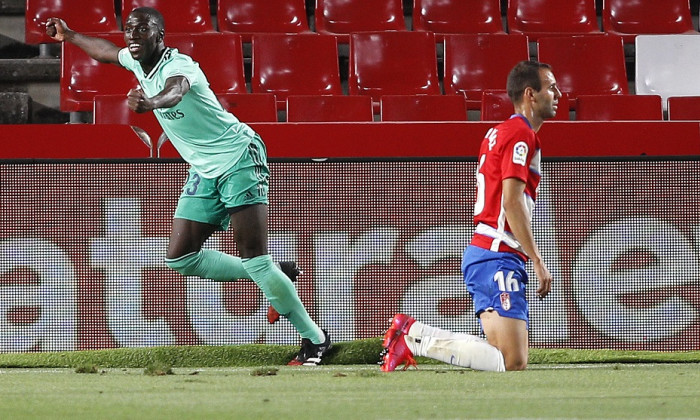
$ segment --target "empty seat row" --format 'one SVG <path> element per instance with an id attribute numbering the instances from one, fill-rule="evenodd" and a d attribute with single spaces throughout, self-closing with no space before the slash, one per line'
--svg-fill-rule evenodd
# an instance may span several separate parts
<path id="1" fill-rule="evenodd" d="M 120 27 L 117 23 L 117 16 L 114 0 L 27 0 L 25 15 L 25 42 L 29 44 L 52 43 L 56 42 L 45 34 L 45 23 L 49 17 L 56 17 L 64 19 L 72 30 L 85 33 L 122 34 Z M 154 7 L 163 14 L 167 33 L 189 33 L 210 32 L 214 31 L 210 13 L 209 0 L 189 0 L 183 1 L 176 6 L 164 0 L 121 0 L 122 10 L 121 9 L 122 27 L 130 11 L 137 7 Z"/>
<path id="2" fill-rule="evenodd" d="M 632 43 L 637 34 L 663 34 L 698 33 L 695 29 L 691 14 L 690 4 L 689 0 L 667 0 L 663 1 L 653 0 L 603 0 L 602 17 L 602 28 L 598 24 L 594 0 L 509 0 L 507 14 L 508 32 L 528 35 L 531 40 L 536 40 L 540 37 L 565 33 L 574 35 L 607 33 L 622 36 L 625 43 Z"/>
<path id="3" fill-rule="evenodd" d="M 307 95 L 289 95 L 286 101 L 286 122 L 375 122 L 372 103 L 368 96 Z M 466 102 L 462 96 L 424 95 L 387 95 L 380 98 L 380 108 L 379 121 L 468 121 Z M 635 120 L 662 121 L 663 117 L 661 98 L 657 95 L 582 95 L 577 99 L 578 105 L 575 121 L 606 121 Z M 153 113 L 134 113 L 128 109 L 126 96 L 122 95 L 97 95 L 94 99 L 93 122 L 97 124 L 127 124 L 132 126 L 148 144 L 155 144 L 163 132 Z M 223 107 L 236 115 L 241 121 L 249 123 L 278 121 L 276 100 L 273 94 L 226 94 L 217 96 Z M 501 90 L 483 91 L 480 121 L 503 121 L 513 114 L 514 108 L 505 91 Z M 700 97 L 673 97 L 668 99 L 669 109 L 669 120 L 700 120 Z M 559 109 L 553 121 L 569 121 L 569 112 L 565 107 Z"/>
<path id="4" fill-rule="evenodd" d="M 348 86 L 349 96 L 369 96 L 373 101 L 376 114 L 379 110 L 381 97 L 389 95 L 441 95 L 433 34 L 424 32 L 370 32 L 351 35 Z M 299 35 L 270 34 L 253 36 L 253 73 L 251 79 L 251 92 L 275 94 L 279 109 L 286 109 L 288 95 L 344 95 L 340 80 L 337 45 L 333 37 L 320 35 Z M 584 95 L 629 95 L 621 38 L 614 36 L 542 37 L 538 43 L 538 55 L 541 61 L 552 64 L 561 90 L 569 97 L 560 104 L 560 111 L 577 110 L 580 105 L 578 98 Z M 503 90 L 509 69 L 517 62 L 527 58 L 528 42 L 524 35 L 452 35 L 445 38 L 443 87 L 446 95 L 466 96 L 467 109 L 481 109 L 484 90 Z M 637 52 L 637 94 L 659 95 L 664 105 L 668 97 L 700 95 L 694 73 L 700 53 L 700 38 L 680 35 L 639 36 Z M 61 87 L 61 106 L 64 111 L 91 111 L 93 97 L 98 94 L 124 94 L 137 83 L 131 74 L 115 66 L 97 63 L 72 44 L 63 44 Z M 209 33 L 192 35 L 167 35 L 168 43 L 193 56 L 208 75 L 213 90 L 218 94 L 247 93 L 241 49 L 241 37 L 235 34 Z M 569 51 L 577 51 L 573 58 Z"/>
<path id="5" fill-rule="evenodd" d="M 483 89 L 504 89 L 508 71 L 519 61 L 529 59 L 528 39 L 523 35 L 450 35 L 444 39 L 443 86 L 440 85 L 434 34 L 427 32 L 364 32 L 352 34 L 349 47 L 348 94 L 370 96 L 378 108 L 379 96 L 414 94 L 441 95 L 443 88 L 446 95 L 466 95 L 468 109 L 479 109 Z M 280 108 L 284 107 L 287 95 L 342 95 L 337 45 L 334 36 L 267 34 L 254 36 L 252 42 L 252 58 L 251 93 L 275 93 Z M 628 87 L 622 42 L 617 36 L 543 37 L 538 44 L 538 59 L 553 66 L 559 82 L 560 89 L 568 94 L 570 108 L 575 108 L 576 97 L 583 94 L 628 94 Z M 120 68 L 91 60 L 80 48 L 65 42 L 62 47 L 61 96 L 61 110 L 69 112 L 91 110 L 93 95 L 124 93 L 136 85 L 134 76 Z M 208 77 L 213 90 L 218 94 L 246 92 L 241 39 L 237 34 L 207 33 L 191 35 L 166 34 L 166 44 L 176 47 L 196 59 Z M 104 35 L 116 43 L 119 35 Z M 576 50 L 575 58 L 569 53 Z"/>
<path id="6" fill-rule="evenodd" d="M 385 95 L 380 98 L 380 121 L 468 121 L 466 101 L 463 96 L 429 95 Z M 581 95 L 576 99 L 577 105 L 575 115 L 576 121 L 605 121 L 638 120 L 657 121 L 664 120 L 662 98 L 658 95 Z M 292 95 L 287 98 L 287 122 L 373 121 L 371 102 L 367 96 L 304 96 Z M 482 94 L 479 120 L 484 121 L 501 121 L 510 117 L 514 112 L 514 108 L 505 90 L 484 90 Z M 668 97 L 668 120 L 700 120 L 700 96 Z M 566 106 L 559 108 L 553 121 L 569 121 L 571 116 Z M 249 119 L 245 114 L 240 114 L 243 121 L 275 121 L 271 113 L 267 113 L 269 119 Z M 569 96 L 563 92 L 559 103 L 566 103 Z M 272 110 L 272 100 L 264 104 L 266 110 Z M 226 107 L 235 114 L 237 110 L 230 105 Z"/>
<path id="7" fill-rule="evenodd" d="M 659 121 L 664 119 L 661 96 L 656 95 L 579 95 L 576 100 L 575 121 L 607 121 L 630 120 L 644 120 Z M 508 118 L 513 112 L 513 107 L 505 90 L 491 90 L 483 92 L 480 120 L 485 121 L 499 121 Z M 568 121 L 571 116 L 566 106 L 559 105 L 554 121 Z M 696 113 L 694 118 L 682 118 L 674 113 L 673 119 L 700 119 L 700 113 Z M 560 104 L 566 104 L 568 98 L 566 93 L 562 93 L 562 98 L 559 99 Z M 684 117 L 692 115 L 686 109 Z"/>
<path id="8" fill-rule="evenodd" d="M 526 35 L 533 41 L 543 36 L 593 34 L 608 33 L 623 36 L 625 43 L 632 43 L 636 34 L 664 34 L 697 33 L 692 21 L 689 0 L 603 0 L 602 29 L 598 24 L 594 0 L 509 0 L 506 12 L 508 33 Z M 218 31 L 239 33 L 247 43 L 255 33 L 309 33 L 310 29 L 304 0 L 217 0 L 215 15 Z M 407 29 L 402 0 L 316 0 L 313 14 L 316 33 L 336 35 L 340 42 L 349 42 L 349 33 L 365 31 L 402 31 Z M 412 15 L 412 30 L 434 32 L 440 40 L 445 34 L 464 33 L 504 33 L 500 0 L 413 0 Z M 26 12 L 26 42 L 32 44 L 54 42 L 44 34 L 44 23 L 49 16 L 63 17 L 76 31 L 102 33 L 119 32 L 114 0 L 28 0 Z M 214 31 L 214 25 L 208 0 L 188 0 L 180 2 L 176 8 L 165 0 L 122 0 L 119 12 L 123 23 L 131 9 L 140 6 L 156 7 L 164 14 L 167 32 L 197 33 Z"/>
<path id="9" fill-rule="evenodd" d="M 286 101 L 286 122 L 375 122 L 372 100 L 366 96 L 304 95 L 289 95 Z M 434 95 L 388 95 L 380 98 L 381 109 L 379 117 L 380 121 L 468 121 L 465 97 Z M 157 139 L 162 131 L 153 113 L 134 113 L 128 109 L 127 98 L 123 95 L 95 95 L 93 106 L 93 122 L 100 124 L 127 124 L 138 127 L 147 133 L 151 140 Z M 271 94 L 225 94 L 217 96 L 223 107 L 234 114 L 242 121 L 247 123 L 262 122 L 278 122 L 278 113 L 275 96 Z M 509 115 L 514 111 L 510 105 Z"/>

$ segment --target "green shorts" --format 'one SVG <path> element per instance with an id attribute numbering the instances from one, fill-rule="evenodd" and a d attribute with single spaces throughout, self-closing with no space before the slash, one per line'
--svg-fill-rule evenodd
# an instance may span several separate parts
<path id="1" fill-rule="evenodd" d="M 268 203 L 269 178 L 270 174 L 267 164 L 266 148 L 257 135 L 251 142 L 239 161 L 225 173 L 219 177 L 210 179 L 204 178 L 193 169 L 190 169 L 177 206 L 174 217 L 215 225 L 221 230 L 228 230 L 230 218 L 230 211 L 243 206 Z"/>

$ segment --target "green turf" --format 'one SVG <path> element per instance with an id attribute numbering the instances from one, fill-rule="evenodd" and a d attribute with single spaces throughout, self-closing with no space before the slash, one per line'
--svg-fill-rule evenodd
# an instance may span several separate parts
<path id="1" fill-rule="evenodd" d="M 92 365 L 104 368 L 145 367 L 155 364 L 161 364 L 173 367 L 240 367 L 274 365 L 283 365 L 292 358 L 299 348 L 294 346 L 264 345 L 251 344 L 232 346 L 170 346 L 146 348 L 125 348 L 101 350 L 48 353 L 10 353 L 0 354 L 0 368 L 81 367 Z M 700 351 L 680 352 L 664 352 L 567 349 L 544 349 L 532 348 L 530 352 L 529 364 L 607 363 L 700 363 Z M 336 343 L 323 362 L 329 364 L 340 365 L 373 364 L 379 362 L 382 347 L 380 338 L 369 339 Z M 440 364 L 435 361 L 419 358 L 420 364 Z"/>
<path id="2" fill-rule="evenodd" d="M 403 372 L 383 373 L 374 365 L 339 365 L 311 368 L 279 366 L 259 368 L 174 368 L 172 374 L 154 375 L 141 368 L 109 369 L 98 368 L 95 373 L 76 373 L 76 369 L 0 369 L 0 417 L 10 419 L 52 418 L 167 419 L 231 418 L 240 419 L 386 419 L 513 418 L 692 418 L 700 415 L 700 365 L 694 364 L 600 364 L 534 365 L 528 371 L 499 373 L 479 372 L 442 365 L 421 365 L 419 369 Z"/>
<path id="3" fill-rule="evenodd" d="M 204 367 L 239 366 L 283 365 L 293 358 L 300 347 L 297 346 L 263 345 L 249 344 L 251 345 L 221 346 L 169 346 L 145 348 L 124 348 L 100 350 L 46 353 L 10 353 L 0 354 L 0 367 L 75 367 L 92 364 L 102 367 L 143 367 L 156 363 L 167 364 L 173 367 L 187 367 L 191 366 Z M 381 340 L 377 338 L 347 342 L 335 343 L 327 357 L 327 362 L 333 364 L 368 364 L 377 363 L 382 349 Z"/>
<path id="4" fill-rule="evenodd" d="M 329 365 L 313 368 L 284 366 L 298 348 L 293 346 L 255 345 L 227 346 L 183 346 L 117 349 L 52 353 L 0 353 L 0 419 L 65 418 L 153 419 L 206 418 L 294 419 L 325 418 L 329 419 L 500 418 L 514 417 L 535 418 L 698 418 L 700 414 L 700 352 L 662 352 L 556 349 L 531 349 L 529 369 L 523 372 L 489 373 L 457 368 L 424 358 L 418 359 L 420 369 L 404 372 L 382 373 L 377 365 L 381 348 L 380 338 L 336 343 L 324 362 Z"/>

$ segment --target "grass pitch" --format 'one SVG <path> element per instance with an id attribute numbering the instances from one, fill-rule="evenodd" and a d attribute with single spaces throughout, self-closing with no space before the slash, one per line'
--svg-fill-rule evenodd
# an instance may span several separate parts
<path id="1" fill-rule="evenodd" d="M 97 369 L 96 373 L 77 373 L 75 369 L 0 369 L 0 414 L 7 419 L 51 418 L 170 419 L 230 418 L 235 419 L 431 419 L 472 418 L 697 418 L 700 414 L 700 366 L 696 364 L 596 364 L 592 365 L 534 365 L 528 371 L 499 373 L 479 372 L 442 365 L 429 365 L 403 372 L 383 373 L 374 365 L 332 366 L 309 368 L 284 366 L 239 368 L 173 368 L 170 373 L 154 374 L 139 368 Z"/>
<path id="2" fill-rule="evenodd" d="M 295 347 L 265 345 L 138 348 L 56 353 L 0 354 L 0 419 L 275 419 L 403 419 L 524 418 L 700 418 L 700 352 L 680 352 L 672 353 L 600 350 L 531 349 L 530 364 L 527 371 L 498 373 L 473 371 L 419 358 L 419 368 L 383 374 L 376 364 L 381 343 L 378 338 L 338 344 L 325 360 L 329 365 L 310 368 L 284 366 L 296 351 Z"/>

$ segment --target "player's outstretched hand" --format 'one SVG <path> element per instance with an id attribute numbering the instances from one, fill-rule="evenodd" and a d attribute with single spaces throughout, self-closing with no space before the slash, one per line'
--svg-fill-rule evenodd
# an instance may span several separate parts
<path id="1" fill-rule="evenodd" d="M 129 109 L 135 112 L 140 113 L 151 111 L 153 108 L 149 99 L 142 90 L 140 86 L 130 90 L 127 95 L 127 101 Z"/>
<path id="2" fill-rule="evenodd" d="M 65 34 L 70 30 L 66 24 L 62 19 L 56 18 L 48 18 L 46 24 L 46 31 L 47 35 L 57 41 L 62 42 L 65 40 Z"/>
<path id="3" fill-rule="evenodd" d="M 553 278 L 547 267 L 543 261 L 538 263 L 534 263 L 533 266 L 536 275 L 539 281 L 539 286 L 536 292 L 540 299 L 544 298 L 548 295 L 551 290 L 551 286 Z"/>

